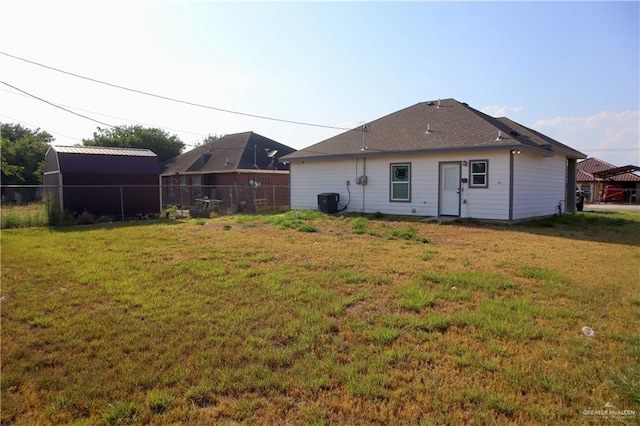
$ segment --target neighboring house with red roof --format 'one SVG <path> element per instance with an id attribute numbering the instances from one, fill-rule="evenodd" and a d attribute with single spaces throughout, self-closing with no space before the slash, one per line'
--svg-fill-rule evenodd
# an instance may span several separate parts
<path id="1" fill-rule="evenodd" d="M 125 219 L 129 217 L 154 216 L 159 215 L 161 210 L 159 184 L 160 163 L 156 154 L 147 149 L 73 146 L 50 146 L 45 155 L 44 182 L 46 191 L 54 209 L 61 212 L 67 211 L 79 214 L 86 211 L 91 214 Z"/>
<path id="2" fill-rule="evenodd" d="M 226 135 L 215 141 L 202 145 L 165 162 L 161 173 L 162 191 L 162 202 L 164 206 L 179 205 L 183 208 L 195 206 L 198 199 L 218 200 L 220 207 L 234 211 L 251 210 L 255 209 L 256 199 L 271 207 L 289 207 L 289 166 L 278 162 L 279 158 L 295 151 L 295 149 L 253 132 Z"/>
<path id="3" fill-rule="evenodd" d="M 625 202 L 636 202 L 640 201 L 637 196 L 640 191 L 640 177 L 632 172 L 640 169 L 638 166 L 630 166 L 618 167 L 597 158 L 589 158 L 577 163 L 576 168 L 576 181 L 579 188 L 583 190 L 586 200 L 590 202 L 600 202 L 604 193 L 605 185 L 609 184 L 613 184 L 622 186 L 624 199 Z"/>
<path id="4" fill-rule="evenodd" d="M 291 206 L 294 210 L 319 208 L 318 194 L 339 194 L 338 211 L 423 216 L 443 216 L 514 221 L 575 211 L 576 159 L 586 159 L 586 155 L 536 131 L 505 118 L 494 118 L 452 98 L 413 105 L 286 156 L 281 161 L 291 162 Z"/>

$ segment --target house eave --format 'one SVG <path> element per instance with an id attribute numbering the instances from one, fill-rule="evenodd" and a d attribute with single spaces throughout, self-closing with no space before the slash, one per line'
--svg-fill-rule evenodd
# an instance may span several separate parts
<path id="1" fill-rule="evenodd" d="M 508 151 L 515 150 L 532 152 L 547 157 L 553 157 L 556 153 L 546 149 L 533 147 L 520 144 L 514 144 L 512 145 L 504 145 L 485 147 L 446 148 L 426 149 L 417 150 L 395 151 L 378 150 L 371 148 L 352 153 L 325 155 L 312 155 L 303 157 L 285 158 L 281 159 L 281 162 L 288 162 L 292 163 L 310 160 L 328 160 L 352 158 L 391 156 L 437 154 L 463 153 L 467 152 L 490 151 Z"/>

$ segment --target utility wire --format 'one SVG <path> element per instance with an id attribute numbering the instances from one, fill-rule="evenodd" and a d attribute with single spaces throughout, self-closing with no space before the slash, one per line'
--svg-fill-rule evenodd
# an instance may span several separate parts
<path id="1" fill-rule="evenodd" d="M 106 117 L 122 120 L 133 123 L 160 128 L 177 132 L 190 134 L 205 137 L 209 136 L 209 134 L 195 132 L 172 128 L 155 125 L 153 124 L 130 119 L 106 114 L 94 111 L 84 109 L 77 107 L 56 102 L 57 105 L 62 106 L 76 110 L 90 113 L 95 114 Z M 29 96 L 19 93 L 4 89 L 0 89 L 1 90 L 8 93 L 19 96 L 29 97 Z"/>
<path id="2" fill-rule="evenodd" d="M 236 111 L 201 104 L 169 97 L 139 90 L 126 87 L 74 73 L 33 61 L 4 52 L 0 52 L 0 54 L 31 64 L 75 77 L 127 91 L 153 97 L 183 104 L 227 113 L 268 120 L 293 124 L 315 127 L 349 131 L 354 130 L 360 131 L 360 129 L 353 129 L 342 127 L 317 124 L 271 117 Z"/>
<path id="3" fill-rule="evenodd" d="M 0 83 L 12 88 L 31 97 L 41 101 L 50 105 L 75 115 L 89 120 L 109 127 L 114 128 L 115 126 L 109 124 L 92 118 L 85 115 L 81 114 L 55 104 L 44 99 L 38 97 L 1 80 Z"/>
<path id="4" fill-rule="evenodd" d="M 53 135 L 57 135 L 82 142 L 83 141 L 82 139 L 77 137 L 71 136 L 57 132 L 46 129 L 46 130 L 41 126 L 36 125 L 32 123 L 26 122 L 10 116 L 4 114 L 0 114 L 1 117 L 4 117 L 15 122 L 34 128 L 43 130 Z"/>

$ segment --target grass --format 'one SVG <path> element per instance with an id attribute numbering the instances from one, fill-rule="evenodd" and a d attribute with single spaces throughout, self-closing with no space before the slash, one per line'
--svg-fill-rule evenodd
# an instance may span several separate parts
<path id="1" fill-rule="evenodd" d="M 44 227 L 49 225 L 49 218 L 44 201 L 43 203 L 15 204 L 7 203 L 2 205 L 0 217 L 0 229 L 19 228 Z"/>
<path id="2" fill-rule="evenodd" d="M 61 228 L 2 229 L 2 327 L 1 424 L 519 424 L 589 424 L 582 411 L 600 409 L 608 401 L 618 409 L 640 411 L 638 361 L 640 302 L 637 286 L 640 218 L 632 214 L 583 214 L 515 226 L 461 223 L 444 226 L 370 217 L 335 217 L 314 212 L 296 211 L 273 215 L 237 216 L 195 220 L 100 224 Z M 585 324 L 596 330 L 594 339 L 581 334 Z"/>

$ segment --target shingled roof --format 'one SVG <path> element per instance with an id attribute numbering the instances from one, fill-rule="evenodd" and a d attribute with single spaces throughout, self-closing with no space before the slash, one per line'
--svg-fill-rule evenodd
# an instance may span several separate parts
<path id="1" fill-rule="evenodd" d="M 364 144 L 362 127 L 356 128 L 303 149 L 285 157 L 288 161 L 364 155 L 385 155 L 401 153 L 405 154 L 503 149 L 515 149 L 532 151 L 545 156 L 553 156 L 556 152 L 571 158 L 586 158 L 586 155 L 563 144 L 549 137 L 506 118 L 494 118 L 453 99 L 443 99 L 435 101 L 422 102 L 380 118 L 365 125 Z"/>
<path id="2" fill-rule="evenodd" d="M 251 169 L 251 170 L 268 169 L 288 170 L 288 166 L 281 163 L 267 156 L 267 151 L 277 150 L 276 158 L 294 152 L 292 148 L 250 131 L 248 132 L 226 135 L 215 141 L 201 146 L 171 159 L 164 163 L 163 175 L 172 175 L 176 173 L 185 174 L 200 174 L 228 172 Z"/>

